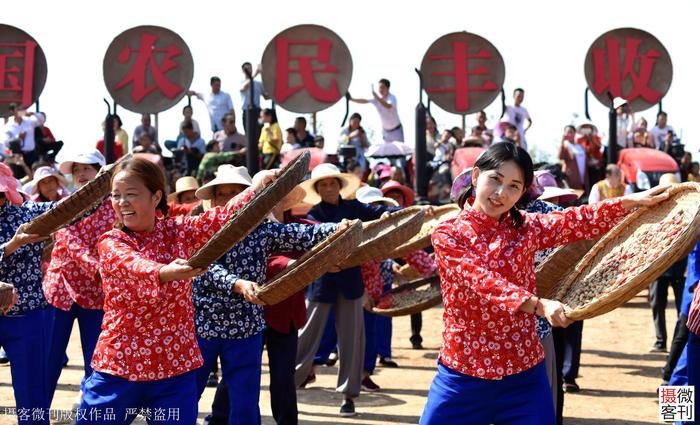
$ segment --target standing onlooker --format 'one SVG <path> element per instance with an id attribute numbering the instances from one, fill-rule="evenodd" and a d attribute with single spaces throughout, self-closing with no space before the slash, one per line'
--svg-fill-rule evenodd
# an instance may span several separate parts
<path id="1" fill-rule="evenodd" d="M 426 148 L 428 155 L 427 161 L 431 161 L 434 157 L 436 152 L 436 145 L 439 139 L 440 134 L 438 130 L 436 121 L 432 116 L 428 115 L 426 117 Z"/>
<path id="2" fill-rule="evenodd" d="M 281 154 L 283 155 L 293 150 L 298 149 L 301 147 L 297 141 L 295 129 L 290 127 L 285 130 L 285 141 L 281 148 Z"/>
<path id="3" fill-rule="evenodd" d="M 294 129 L 296 133 L 296 139 L 298 144 L 303 148 L 314 147 L 314 143 L 315 139 L 314 135 L 310 133 L 306 130 L 307 122 L 303 116 L 300 116 L 295 119 L 294 125 Z"/>
<path id="4" fill-rule="evenodd" d="M 120 117 L 116 113 L 113 117 L 113 121 L 115 140 L 120 146 L 122 152 L 126 153 L 129 148 L 129 138 L 127 132 L 123 128 L 123 123 Z M 115 152 L 115 158 L 120 158 L 116 154 L 116 149 Z"/>
<path id="5" fill-rule="evenodd" d="M 365 151 L 369 146 L 369 142 L 366 133 L 361 124 L 362 116 L 358 113 L 354 113 L 350 116 L 348 127 L 346 127 L 341 130 L 339 144 L 342 145 L 349 145 L 356 148 L 355 158 L 363 171 L 367 169 L 367 161 L 364 155 Z"/>
<path id="6" fill-rule="evenodd" d="M 137 126 L 134 131 L 133 136 L 132 143 L 135 148 L 140 142 L 142 134 L 148 134 L 153 145 L 159 153 L 161 150 L 158 140 L 158 133 L 156 128 L 151 125 L 151 119 L 150 114 L 142 114 L 141 121 L 141 125 Z"/>
<path id="7" fill-rule="evenodd" d="M 232 100 L 229 94 L 221 90 L 221 79 L 214 75 L 210 80 L 211 92 L 206 95 L 202 93 L 189 90 L 187 94 L 190 96 L 194 95 L 205 103 L 209 113 L 212 133 L 214 133 L 221 129 L 221 124 L 223 116 L 227 113 L 233 111 L 233 105 Z"/>
<path id="8" fill-rule="evenodd" d="M 262 155 L 262 169 L 268 169 L 277 168 L 280 163 L 280 153 L 282 142 L 282 133 L 275 114 L 274 110 L 267 108 L 262 110 L 260 116 L 263 122 L 263 127 L 259 139 L 259 148 Z"/>
<path id="9" fill-rule="evenodd" d="M 488 147 L 492 142 L 494 138 L 493 131 L 487 127 L 486 123 L 487 121 L 487 117 L 485 111 L 482 110 L 477 113 L 477 127 L 481 132 L 481 136 L 485 141 L 484 145 Z"/>
<path id="10" fill-rule="evenodd" d="M 575 143 L 575 137 L 576 129 L 571 125 L 565 126 L 559 151 L 558 158 L 563 162 L 562 171 L 566 175 L 569 186 L 574 189 L 585 189 L 586 179 L 586 152 L 581 144 Z"/>
<path id="11" fill-rule="evenodd" d="M 201 137 L 201 132 L 200 127 L 197 121 L 192 118 L 193 114 L 193 109 L 191 105 L 187 105 L 183 107 L 183 120 L 180 125 L 179 130 L 179 135 L 182 135 L 182 128 L 184 124 L 189 122 L 192 123 L 193 128 L 196 133 Z"/>
<path id="12" fill-rule="evenodd" d="M 24 160 L 29 167 L 38 159 L 38 155 L 36 151 L 35 134 L 35 129 L 39 124 L 38 118 L 31 112 L 21 110 L 18 105 L 13 103 L 9 105 L 9 110 L 12 115 L 5 125 L 4 132 L 2 139 L 6 148 L 11 148 L 10 142 L 14 140 L 18 140 Z"/>
<path id="13" fill-rule="evenodd" d="M 673 127 L 667 124 L 667 113 L 662 111 L 657 113 L 656 124 L 652 129 L 650 133 L 656 148 L 657 149 L 663 150 L 664 142 L 667 133 L 673 133 L 674 131 Z"/>
<path id="14" fill-rule="evenodd" d="M 516 126 L 519 137 L 519 141 L 522 148 L 527 150 L 527 143 L 525 134 L 532 125 L 532 120 L 527 109 L 521 106 L 524 99 L 524 89 L 520 88 L 516 88 L 513 93 L 514 105 L 510 105 L 506 106 L 505 117 L 507 117 L 508 121 Z M 527 127 L 523 126 L 526 119 L 528 123 Z"/>
<path id="15" fill-rule="evenodd" d="M 629 147 L 631 144 L 630 136 L 632 131 L 632 127 L 634 122 L 634 115 L 629 106 L 628 102 L 624 99 L 620 97 L 616 97 L 613 101 L 613 106 L 616 112 L 617 118 L 617 140 L 618 150 Z M 604 155 L 607 161 L 608 154 L 607 153 L 607 149 L 609 145 L 609 140 L 606 144 L 606 151 Z"/>
<path id="16" fill-rule="evenodd" d="M 242 83 L 239 91 L 241 97 L 243 117 L 243 124 L 245 127 L 247 120 L 247 111 L 250 105 L 250 88 L 251 80 L 253 83 L 253 98 L 252 103 L 254 107 L 260 109 L 261 107 L 261 97 L 267 99 L 268 97 L 265 93 L 261 82 L 255 80 L 255 77 L 261 73 L 261 67 L 259 64 L 254 73 L 253 74 L 252 65 L 250 62 L 244 62 L 241 67 L 245 78 Z"/>
<path id="17" fill-rule="evenodd" d="M 389 92 L 390 86 L 390 81 L 384 78 L 379 80 L 379 93 L 376 93 L 373 86 L 372 91 L 373 99 L 370 100 L 366 99 L 354 98 L 349 95 L 351 101 L 363 104 L 370 103 L 375 106 L 380 116 L 383 129 L 383 138 L 385 142 L 404 141 L 404 135 L 402 125 L 398 114 L 396 97 Z"/>
<path id="18" fill-rule="evenodd" d="M 223 128 L 215 133 L 213 138 L 219 142 L 220 146 L 220 151 L 223 152 L 235 151 L 243 153 L 246 151 L 247 142 L 247 138 L 237 131 L 235 114 L 232 111 L 224 115 L 221 123 Z"/>
<path id="19" fill-rule="evenodd" d="M 595 125 L 589 121 L 579 124 L 577 131 L 579 136 L 576 140 L 577 144 L 584 148 L 586 155 L 586 167 L 587 181 L 582 182 L 586 185 L 586 191 L 594 184 L 603 178 L 603 171 L 604 163 L 602 142 L 601 138 L 597 134 L 597 129 Z"/>

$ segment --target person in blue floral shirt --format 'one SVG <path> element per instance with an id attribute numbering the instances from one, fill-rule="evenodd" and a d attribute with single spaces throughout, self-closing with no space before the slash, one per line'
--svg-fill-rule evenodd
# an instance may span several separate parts
<path id="1" fill-rule="evenodd" d="M 263 341 L 262 334 L 266 327 L 263 313 L 262 302 L 254 295 L 257 285 L 264 283 L 269 255 L 274 252 L 306 251 L 335 231 L 338 225 L 334 223 L 315 225 L 287 224 L 265 221 L 209 268 L 206 273 L 194 279 L 193 296 L 195 311 L 195 326 L 204 364 L 198 371 L 197 381 L 200 397 L 206 385 L 208 376 L 217 358 L 221 357 L 223 378 L 227 385 L 230 403 L 229 412 L 229 424 L 259 424 L 261 420 L 258 404 L 259 400 Z M 227 164 L 219 167 L 216 178 L 198 190 L 195 195 L 201 200 L 211 200 L 213 208 L 226 202 L 251 184 L 251 179 L 245 167 L 237 167 Z"/>
<path id="2" fill-rule="evenodd" d="M 47 324 L 44 309 L 48 306 L 42 290 L 41 260 L 44 244 L 39 236 L 25 234 L 21 226 L 52 207 L 53 203 L 22 202 L 22 198 L 16 190 L 17 185 L 10 168 L 0 162 L 0 280 L 14 285 L 18 302 L 4 315 L 0 316 L 0 343 L 5 349 L 11 359 L 11 373 L 19 424 L 49 424 L 49 408 L 46 387 L 46 368 L 47 342 L 44 330 Z M 33 416 L 34 411 L 44 414 Z"/>

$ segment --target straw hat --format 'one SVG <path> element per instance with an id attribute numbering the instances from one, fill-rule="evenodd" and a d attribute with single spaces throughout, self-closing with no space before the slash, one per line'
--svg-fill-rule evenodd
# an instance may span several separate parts
<path id="1" fill-rule="evenodd" d="M 348 199 L 355 194 L 355 192 L 360 185 L 360 179 L 353 174 L 341 173 L 337 166 L 329 163 L 322 163 L 313 169 L 309 180 L 302 182 L 300 186 L 306 191 L 306 196 L 303 201 L 314 205 L 321 202 L 321 198 L 316 190 L 315 185 L 318 181 L 329 178 L 335 178 L 339 180 L 341 184 L 340 196 L 344 199 Z"/>
<path id="2" fill-rule="evenodd" d="M 38 168 L 34 173 L 34 177 L 32 183 L 31 192 L 32 196 L 38 194 L 39 190 L 39 182 L 47 178 L 51 177 L 55 177 L 61 187 L 65 189 L 67 186 L 67 181 L 63 175 L 59 173 L 59 171 L 52 167 L 47 166 L 43 166 Z"/>
<path id="3" fill-rule="evenodd" d="M 396 207 L 400 205 L 393 199 L 383 196 L 382 190 L 371 186 L 364 186 L 359 188 L 356 192 L 356 199 L 361 202 L 366 204 L 370 204 L 376 202 L 382 202 L 390 205 Z"/>
<path id="4" fill-rule="evenodd" d="M 175 187 L 175 191 L 168 196 L 167 201 L 170 202 L 177 202 L 178 194 L 185 192 L 199 189 L 199 185 L 195 177 L 189 176 L 179 178 L 176 182 Z"/>
<path id="5" fill-rule="evenodd" d="M 676 184 L 680 183 L 678 176 L 674 173 L 665 173 L 660 177 L 658 186 L 659 185 L 660 186 Z"/>
<path id="6" fill-rule="evenodd" d="M 296 186 L 279 202 L 277 206 L 279 207 L 281 211 L 286 211 L 292 208 L 303 201 L 306 196 L 306 191 L 300 186 Z"/>
<path id="7" fill-rule="evenodd" d="M 543 193 L 536 199 L 545 200 L 555 198 L 559 198 L 561 202 L 568 202 L 576 200 L 579 197 L 574 190 L 561 188 L 558 187 L 554 175 L 547 171 L 539 171 L 534 174 L 538 185 L 543 189 Z"/>
<path id="8" fill-rule="evenodd" d="M 72 173 L 72 168 L 74 163 L 85 164 L 85 165 L 98 164 L 101 166 L 104 166 L 106 162 L 104 156 L 96 149 L 88 152 L 84 152 L 74 155 L 67 160 L 63 162 L 59 165 L 59 170 L 62 174 L 68 175 Z"/>
<path id="9" fill-rule="evenodd" d="M 242 166 L 238 167 L 230 164 L 219 165 L 216 174 L 216 178 L 212 180 L 197 190 L 195 194 L 197 198 L 204 200 L 213 199 L 215 196 L 215 186 L 226 184 L 239 184 L 247 187 L 252 184 L 252 180 L 246 168 Z"/>
<path id="10" fill-rule="evenodd" d="M 415 192 L 410 188 L 401 184 L 394 180 L 390 180 L 382 186 L 381 190 L 384 195 L 390 191 L 394 190 L 398 190 L 402 192 L 405 202 L 406 206 L 412 205 L 415 199 Z"/>

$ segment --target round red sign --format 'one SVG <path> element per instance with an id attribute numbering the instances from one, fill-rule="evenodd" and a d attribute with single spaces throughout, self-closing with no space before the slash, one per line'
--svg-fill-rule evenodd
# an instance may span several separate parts
<path id="1" fill-rule="evenodd" d="M 192 81 L 194 68 L 193 58 L 187 45 L 178 34 L 166 28 L 155 26 L 139 26 L 125 31 L 116 37 L 108 48 L 103 61 L 103 71 L 105 84 L 110 94 L 117 103 L 127 109 L 139 113 L 157 113 L 168 109 L 178 103 L 185 95 Z"/>
<path id="2" fill-rule="evenodd" d="M 329 29 L 318 25 L 300 25 L 286 29 L 273 38 L 267 46 L 262 56 L 262 78 L 265 91 L 270 94 L 277 104 L 287 110 L 298 113 L 308 113 L 317 112 L 332 106 L 346 94 L 351 81 L 353 66 L 351 54 L 347 46 L 339 36 Z"/>
<path id="3" fill-rule="evenodd" d="M 673 68 L 670 56 L 663 44 L 651 34 L 645 31 L 633 28 L 619 28 L 605 33 L 595 40 L 586 54 L 584 70 L 589 89 L 602 104 L 609 107 L 611 104 L 608 92 L 614 97 L 621 97 L 627 100 L 633 111 L 641 111 L 649 108 L 658 103 L 669 90 L 673 75 Z"/>
<path id="4" fill-rule="evenodd" d="M 505 77 L 505 65 L 502 57 L 494 45 L 481 36 L 465 32 L 457 32 L 442 36 L 431 45 L 425 54 L 421 64 L 424 88 L 431 100 L 446 111 L 464 115 L 482 110 L 496 98 L 503 85 Z"/>
<path id="5" fill-rule="evenodd" d="M 21 108 L 26 108 L 33 104 L 39 97 L 45 85 L 47 77 L 47 62 L 43 51 L 35 39 L 21 29 L 8 25 L 0 24 L 0 66 L 0 105 L 0 117 L 10 117 L 9 105 L 15 103 Z"/>

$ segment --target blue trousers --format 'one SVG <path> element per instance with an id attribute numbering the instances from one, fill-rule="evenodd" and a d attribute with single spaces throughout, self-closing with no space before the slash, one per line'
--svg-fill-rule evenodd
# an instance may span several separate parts
<path id="1" fill-rule="evenodd" d="M 65 360 L 65 352 L 68 345 L 74 322 L 78 320 L 84 363 L 84 371 L 83 384 L 93 371 L 90 364 L 101 329 L 102 318 L 104 314 L 103 310 L 85 309 L 74 303 L 70 310 L 66 311 L 51 306 L 47 307 L 53 317 L 49 346 L 47 374 L 48 380 L 47 387 L 49 404 L 52 400 Z"/>
<path id="2" fill-rule="evenodd" d="M 364 315 L 365 335 L 364 371 L 371 373 L 374 371 L 378 352 L 377 349 L 377 319 L 379 316 L 366 310 L 363 310 Z"/>
<path id="3" fill-rule="evenodd" d="M 298 413 L 296 393 L 296 388 L 294 380 L 298 336 L 297 331 L 294 327 L 290 325 L 290 333 L 284 334 L 268 327 L 265 333 L 265 340 L 269 360 L 270 382 L 270 398 L 273 417 L 278 425 L 296 425 L 298 421 Z"/>
<path id="4" fill-rule="evenodd" d="M 380 357 L 391 357 L 392 324 L 392 317 L 381 316 L 377 315 L 376 320 L 377 342 L 377 352 Z M 384 286 L 384 292 L 385 292 L 391 289 L 391 284 Z"/>
<path id="5" fill-rule="evenodd" d="M 137 382 L 114 376 L 109 374 L 93 371 L 83 386 L 83 401 L 77 413 L 77 424 L 103 424 L 107 425 L 130 424 L 135 418 L 137 413 L 144 415 L 149 424 L 167 425 L 184 424 L 195 424 L 198 412 L 195 373 L 191 371 L 174 377 L 160 380 Z"/>
<path id="6" fill-rule="evenodd" d="M 555 425 L 555 417 L 551 391 L 547 376 L 545 363 L 543 362 L 529 370 L 497 380 L 487 380 L 464 375 L 438 363 L 438 372 L 431 385 L 426 405 L 420 420 L 421 425 L 445 424 L 496 425 Z"/>
<path id="7" fill-rule="evenodd" d="M 561 329 L 564 336 L 563 370 L 562 371 L 563 381 L 569 383 L 573 383 L 577 377 L 579 372 L 580 360 L 582 345 L 582 341 L 583 321 L 576 321 L 569 326 Z M 555 328 L 558 332 L 560 330 Z"/>
<path id="8" fill-rule="evenodd" d="M 671 386 L 684 386 L 688 385 L 688 347 L 687 342 L 679 358 L 673 371 L 670 379 L 668 385 Z M 689 331 L 689 336 L 691 333 Z"/>
<path id="9" fill-rule="evenodd" d="M 20 316 L 0 316 L 0 343 L 5 349 L 11 359 L 10 368 L 19 424 L 49 424 L 49 403 L 47 399 L 46 380 L 46 367 L 47 347 L 46 340 L 48 324 L 44 310 L 37 309 Z M 32 414 L 33 408 L 44 413 L 44 419 L 33 419 Z"/>
<path id="10" fill-rule="evenodd" d="M 227 383 L 230 404 L 229 417 L 229 424 L 239 424 L 252 425 L 261 423 L 259 403 L 262 357 L 262 333 L 248 338 L 240 339 L 227 339 L 217 338 L 211 339 L 197 338 L 204 361 L 204 365 L 197 370 L 197 393 L 200 398 L 204 391 L 208 377 L 217 358 L 221 358 L 221 365 L 222 379 Z"/>
<path id="11" fill-rule="evenodd" d="M 700 387 L 700 336 L 689 331 L 687 344 L 680 358 L 674 371 L 669 385 L 684 385 L 695 386 L 696 390 Z M 696 420 L 691 422 L 674 422 L 678 425 L 693 424 L 698 422 Z M 683 383 L 683 371 L 684 365 L 687 379 Z M 695 415 L 698 412 L 697 403 L 698 398 L 696 393 L 696 398 Z"/>

